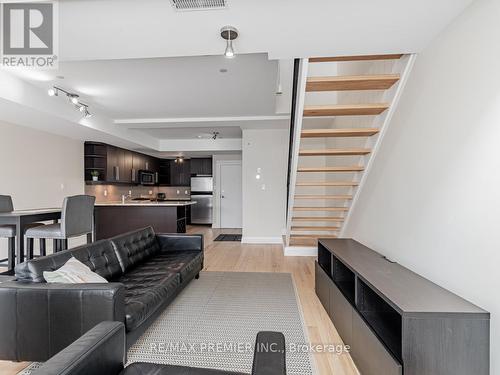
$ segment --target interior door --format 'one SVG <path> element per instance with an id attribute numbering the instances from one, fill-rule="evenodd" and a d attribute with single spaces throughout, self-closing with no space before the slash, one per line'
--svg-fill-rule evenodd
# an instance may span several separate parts
<path id="1" fill-rule="evenodd" d="M 220 164 L 220 187 L 219 191 L 220 197 L 220 224 L 221 228 L 242 228 L 242 174 L 241 163 L 233 163 L 229 164 Z"/>

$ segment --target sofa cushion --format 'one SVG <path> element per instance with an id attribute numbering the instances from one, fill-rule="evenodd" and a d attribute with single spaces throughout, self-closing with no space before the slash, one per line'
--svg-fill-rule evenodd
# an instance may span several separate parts
<path id="1" fill-rule="evenodd" d="M 213 369 L 178 366 L 174 365 L 165 365 L 150 363 L 144 363 L 138 362 L 130 365 L 123 370 L 119 375 L 244 375 L 246 374 Z"/>
<path id="2" fill-rule="evenodd" d="M 180 283 L 180 275 L 174 272 L 170 272 L 163 267 L 157 267 L 154 263 L 152 258 L 152 261 L 141 264 L 121 276 L 116 281 L 124 284 L 125 288 L 125 322 L 127 331 L 131 331 L 138 327 L 164 303 L 174 294 Z"/>
<path id="3" fill-rule="evenodd" d="M 101 240 L 91 244 L 85 245 L 53 254 L 43 257 L 33 259 L 17 265 L 15 269 L 16 278 L 20 281 L 41 283 L 46 281 L 43 277 L 43 272 L 56 270 L 63 266 L 72 256 L 89 267 L 94 272 L 108 280 L 120 277 L 122 272 L 119 261 L 111 244 L 108 240 Z"/>
<path id="4" fill-rule="evenodd" d="M 181 279 L 181 283 L 193 277 L 193 275 L 198 273 L 201 267 L 203 260 L 203 253 L 199 251 L 177 251 L 171 250 L 171 251 L 160 253 L 154 257 L 154 261 L 159 265 L 170 272 L 180 273 Z"/>
<path id="5" fill-rule="evenodd" d="M 125 272 L 159 252 L 159 245 L 152 227 L 146 228 L 130 232 L 111 238 L 110 240 L 115 250 L 123 272 Z"/>

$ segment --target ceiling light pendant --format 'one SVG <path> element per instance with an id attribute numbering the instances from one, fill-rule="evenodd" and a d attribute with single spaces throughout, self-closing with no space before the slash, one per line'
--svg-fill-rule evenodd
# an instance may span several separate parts
<path id="1" fill-rule="evenodd" d="M 237 29 L 235 27 L 231 26 L 226 26 L 221 29 L 220 34 L 223 39 L 226 40 L 226 48 L 224 54 L 225 58 L 233 58 L 235 55 L 233 46 L 232 42 L 237 38 L 239 34 Z"/>
<path id="2" fill-rule="evenodd" d="M 58 96 L 58 92 L 57 88 L 53 87 L 54 88 L 50 88 L 48 91 L 48 95 L 52 97 L 53 96 Z"/>

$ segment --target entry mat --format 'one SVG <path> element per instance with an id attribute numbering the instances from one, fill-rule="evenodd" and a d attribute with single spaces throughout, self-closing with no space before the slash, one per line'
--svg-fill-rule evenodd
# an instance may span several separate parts
<path id="1" fill-rule="evenodd" d="M 314 373 L 310 353 L 305 350 L 295 350 L 294 348 L 306 346 L 307 342 L 302 314 L 300 309 L 292 276 L 288 273 L 201 272 L 199 280 L 193 280 L 165 310 L 134 345 L 128 351 L 128 363 L 139 362 L 147 362 L 218 369 L 250 374 L 253 360 L 253 349 L 257 332 L 266 330 L 283 332 L 286 342 L 286 363 L 288 375 L 309 375 Z M 18 374 L 28 375 L 42 364 L 35 363 Z"/>
<path id="2" fill-rule="evenodd" d="M 241 234 L 220 234 L 213 240 L 216 241 L 236 241 L 241 242 L 242 236 Z"/>

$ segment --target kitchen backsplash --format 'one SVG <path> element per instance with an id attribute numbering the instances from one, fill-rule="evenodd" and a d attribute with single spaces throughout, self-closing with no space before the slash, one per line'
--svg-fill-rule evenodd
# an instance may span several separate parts
<path id="1" fill-rule="evenodd" d="M 165 193 L 167 199 L 183 199 L 190 198 L 190 187 L 167 187 L 145 186 L 131 186 L 109 185 L 85 185 L 85 192 L 86 194 L 95 196 L 98 203 L 105 202 L 121 201 L 123 195 L 128 195 L 130 191 L 132 198 L 149 197 L 155 199 L 158 193 Z"/>

